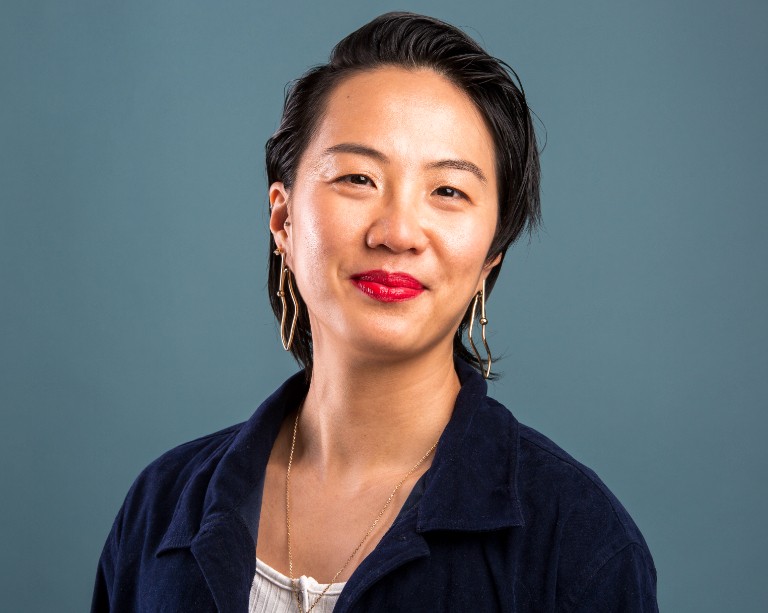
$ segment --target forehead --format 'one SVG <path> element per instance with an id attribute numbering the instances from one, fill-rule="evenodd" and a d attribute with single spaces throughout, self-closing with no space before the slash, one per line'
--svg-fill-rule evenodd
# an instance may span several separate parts
<path id="1" fill-rule="evenodd" d="M 404 162 L 422 162 L 443 158 L 456 158 L 467 159 L 480 166 L 489 177 L 495 177 L 493 140 L 482 115 L 470 97 L 450 80 L 429 69 L 406 69 L 399 67 L 383 67 L 373 70 L 357 73 L 344 79 L 330 93 L 316 131 L 307 149 L 308 156 L 317 155 L 330 146 L 345 142 L 361 143 L 377 149 Z"/>

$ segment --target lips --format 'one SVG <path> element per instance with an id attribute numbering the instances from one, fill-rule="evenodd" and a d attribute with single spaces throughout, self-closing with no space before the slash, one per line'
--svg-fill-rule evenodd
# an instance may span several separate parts
<path id="1" fill-rule="evenodd" d="M 374 299 L 383 302 L 399 302 L 414 299 L 426 289 L 417 279 L 404 272 L 388 272 L 380 270 L 373 270 L 351 276 L 352 282 L 364 293 Z"/>

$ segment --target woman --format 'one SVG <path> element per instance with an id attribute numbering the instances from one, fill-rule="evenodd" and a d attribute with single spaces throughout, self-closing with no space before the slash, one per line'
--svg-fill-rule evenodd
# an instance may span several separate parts
<path id="1" fill-rule="evenodd" d="M 328 64 L 306 73 L 289 91 L 280 128 L 267 144 L 271 236 L 269 285 L 284 345 L 305 366 L 260 406 L 248 422 L 176 448 L 149 466 L 130 490 L 103 551 L 93 603 L 93 610 L 252 611 L 655 611 L 655 567 L 643 538 L 625 510 L 598 478 L 543 436 L 518 423 L 508 411 L 485 394 L 493 359 L 476 351 L 485 344 L 486 302 L 509 244 L 539 220 L 538 157 L 531 118 L 522 92 L 503 65 L 453 26 L 414 14 L 393 13 L 381 16 L 338 43 Z M 477 338 L 464 346 L 465 330 Z"/>

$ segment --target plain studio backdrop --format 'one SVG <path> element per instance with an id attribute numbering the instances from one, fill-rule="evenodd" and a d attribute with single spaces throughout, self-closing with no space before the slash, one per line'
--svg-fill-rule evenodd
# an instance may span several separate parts
<path id="1" fill-rule="evenodd" d="M 266 296 L 267 204 L 262 145 L 278 124 L 285 83 L 326 58 L 333 43 L 377 14 L 396 8 L 422 12 L 458 25 L 519 72 L 532 107 L 541 121 L 544 230 L 511 250 L 488 306 L 490 342 L 505 376 L 490 391 L 524 422 L 540 430 L 598 473 L 633 515 L 647 540 L 658 567 L 660 607 L 667 612 L 768 611 L 766 508 L 768 504 L 767 240 L 768 222 L 768 3 L 755 1 L 535 2 L 497 1 L 308 1 L 256 2 L 5 0 L 0 9 L 0 532 L 0 609 L 11 611 L 82 611 L 88 608 L 96 563 L 110 525 L 131 482 L 146 464 L 172 446 L 243 420 L 296 367 L 282 349 Z"/>

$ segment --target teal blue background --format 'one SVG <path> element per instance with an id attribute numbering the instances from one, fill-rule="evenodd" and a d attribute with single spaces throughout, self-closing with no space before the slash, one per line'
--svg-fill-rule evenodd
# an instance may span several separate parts
<path id="1" fill-rule="evenodd" d="M 100 549 L 124 494 L 141 468 L 169 447 L 244 419 L 295 367 L 281 349 L 265 292 L 267 234 L 263 144 L 278 123 L 285 82 L 327 57 L 331 44 L 378 13 L 397 7 L 431 14 L 460 26 L 517 69 L 548 137 L 542 158 L 545 230 L 510 253 L 489 307 L 492 348 L 507 355 L 500 365 L 506 375 L 491 390 L 524 422 L 541 430 L 599 473 L 635 517 L 656 559 L 661 610 L 679 612 L 768 611 L 766 508 L 768 504 L 767 240 L 768 222 L 768 3 L 747 1 L 545 2 L 456 1 L 362 2 L 23 1 L 5 0 L 0 9 L 0 456 L 0 608 L 9 611 L 85 611 Z"/>

